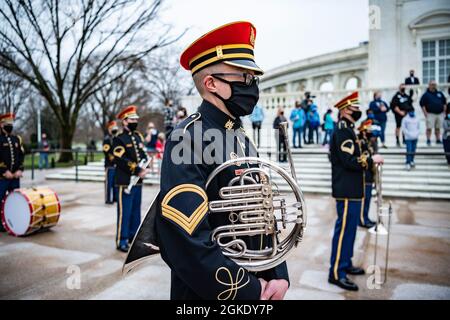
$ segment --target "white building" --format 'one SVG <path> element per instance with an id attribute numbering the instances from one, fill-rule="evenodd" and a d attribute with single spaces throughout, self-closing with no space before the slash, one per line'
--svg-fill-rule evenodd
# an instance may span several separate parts
<path id="1" fill-rule="evenodd" d="M 369 40 L 356 47 L 325 54 L 293 62 L 267 71 L 261 79 L 260 88 L 262 92 L 259 103 L 265 108 L 266 118 L 263 124 L 268 137 L 262 138 L 270 144 L 273 140 L 271 126 L 278 107 L 284 107 L 286 116 L 290 114 L 290 110 L 294 105 L 295 101 L 303 99 L 305 90 L 316 96 L 315 100 L 321 114 L 351 91 L 359 90 L 360 100 L 364 110 L 372 99 L 374 91 L 380 90 L 384 99 L 388 102 L 408 75 L 411 69 L 415 70 L 415 75 L 420 78 L 421 85 L 414 88 L 416 92 L 414 98 L 416 108 L 418 98 L 425 89 L 429 80 L 436 79 L 440 85 L 440 90 L 447 92 L 448 85 L 447 78 L 450 74 L 450 0 L 369 0 Z M 183 104 L 191 111 L 195 111 L 200 102 L 198 95 L 184 98 Z M 393 120 L 388 122 L 387 135 L 394 135 Z M 388 117 L 393 117 L 391 112 Z"/>
<path id="2" fill-rule="evenodd" d="M 268 71 L 262 78 L 261 89 L 266 93 L 276 93 L 302 91 L 335 91 L 359 88 L 376 88 L 397 87 L 408 75 L 410 69 L 414 69 L 422 83 L 426 83 L 431 79 L 435 79 L 440 83 L 446 83 L 450 72 L 450 0 L 369 0 L 369 43 L 363 43 L 358 47 L 322 55 L 297 61 Z"/>
<path id="3" fill-rule="evenodd" d="M 262 79 L 261 88 L 266 93 L 277 93 L 303 91 L 330 91 L 349 90 L 357 88 L 368 89 L 396 87 L 408 76 L 410 69 L 414 69 L 422 84 L 434 79 L 441 83 L 446 83 L 450 72 L 450 0 L 369 0 L 369 43 L 361 43 L 359 47 L 348 49 L 297 61 L 268 71 Z"/>
<path id="4" fill-rule="evenodd" d="M 414 69 L 422 82 L 426 84 L 429 80 L 434 79 L 441 83 L 446 83 L 450 72 L 450 0 L 369 0 L 370 21 L 368 65 L 368 87 L 373 88 L 378 87 L 395 86 L 407 76 L 410 69 Z"/>

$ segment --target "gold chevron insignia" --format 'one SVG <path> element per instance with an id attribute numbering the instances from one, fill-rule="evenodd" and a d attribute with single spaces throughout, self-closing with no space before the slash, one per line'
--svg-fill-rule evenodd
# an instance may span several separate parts
<path id="1" fill-rule="evenodd" d="M 341 145 L 341 147 L 340 147 L 343 152 L 346 152 L 352 155 L 353 155 L 354 151 L 354 145 L 352 140 L 350 139 L 346 139 Z M 348 145 L 346 147 L 346 144 L 350 144 Z"/>
<path id="2" fill-rule="evenodd" d="M 114 148 L 113 152 L 114 156 L 119 157 L 119 158 L 122 157 L 125 152 L 125 150 L 123 146 L 118 146 Z"/>
<path id="3" fill-rule="evenodd" d="M 208 210 L 208 199 L 206 194 L 204 190 L 198 186 L 193 184 L 183 184 L 177 186 L 173 188 L 167 193 L 163 199 L 161 204 L 162 210 L 162 215 L 168 219 L 174 222 L 186 231 L 191 236 L 197 226 L 202 220 Z M 185 192 L 190 192 L 198 194 L 203 200 L 199 205 L 193 212 L 189 217 L 182 212 L 168 204 L 172 198 L 179 194 Z"/>

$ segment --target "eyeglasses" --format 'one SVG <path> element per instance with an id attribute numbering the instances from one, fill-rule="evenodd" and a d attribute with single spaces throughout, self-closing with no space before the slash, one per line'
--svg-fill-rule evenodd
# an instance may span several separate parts
<path id="1" fill-rule="evenodd" d="M 258 76 L 255 76 L 249 73 L 244 73 L 215 73 L 210 75 L 215 77 L 218 76 L 234 76 L 241 77 L 244 79 L 244 83 L 248 86 L 253 85 L 251 84 L 256 83 L 256 85 L 258 85 L 260 80 Z"/>

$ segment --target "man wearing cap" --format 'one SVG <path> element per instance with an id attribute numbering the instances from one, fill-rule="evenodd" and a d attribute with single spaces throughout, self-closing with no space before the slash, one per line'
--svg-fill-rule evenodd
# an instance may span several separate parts
<path id="1" fill-rule="evenodd" d="M 110 121 L 107 126 L 108 132 L 104 139 L 103 144 L 103 150 L 105 158 L 104 162 L 105 170 L 105 204 L 111 204 L 116 202 L 117 198 L 115 185 L 115 167 L 113 151 L 113 141 L 114 137 L 118 134 L 118 127 L 116 121 Z"/>
<path id="2" fill-rule="evenodd" d="M 234 22 L 218 28 L 204 35 L 192 44 L 183 52 L 180 61 L 184 68 L 191 71 L 195 85 L 203 100 L 197 112 L 188 117 L 175 128 L 167 142 L 162 163 L 160 196 L 161 208 L 160 213 L 156 215 L 156 225 L 162 257 L 171 269 L 171 298 L 176 300 L 183 299 L 215 299 L 220 300 L 231 299 L 274 300 L 283 298 L 289 286 L 286 262 L 274 268 L 256 273 L 251 273 L 224 255 L 218 244 L 211 239 L 212 231 L 218 227 L 230 224 L 230 218 L 227 214 L 209 213 L 208 201 L 219 199 L 219 189 L 228 185 L 233 178 L 239 177 L 240 173 L 249 164 L 242 164 L 226 168 L 206 189 L 206 180 L 212 171 L 227 160 L 245 156 L 259 156 L 256 147 L 244 132 L 240 118 L 251 114 L 259 98 L 258 76 L 264 72 L 255 64 L 253 51 L 256 33 L 254 26 L 248 22 Z M 268 244 L 270 240 L 267 236 L 245 237 L 247 248 L 258 250 Z"/>
<path id="3" fill-rule="evenodd" d="M 371 228 L 376 224 L 369 217 L 370 205 L 374 180 L 374 174 L 375 166 L 372 165 L 365 168 L 363 177 L 364 181 L 364 195 L 362 199 L 362 202 L 359 220 L 359 226 L 365 228 Z M 358 143 L 362 154 L 368 157 L 372 156 L 374 152 L 371 142 L 373 121 L 376 119 L 365 119 L 358 128 L 359 133 L 358 136 Z"/>
<path id="4" fill-rule="evenodd" d="M 127 252 L 129 248 L 129 244 L 133 239 L 136 232 L 140 224 L 141 214 L 142 181 L 149 169 L 139 167 L 139 163 L 144 159 L 146 159 L 147 155 L 144 145 L 144 138 L 137 130 L 139 116 L 138 116 L 136 106 L 128 106 L 121 111 L 116 117 L 122 121 L 123 131 L 113 138 L 113 149 L 114 161 L 116 168 L 115 184 L 118 189 L 117 195 L 118 213 L 117 221 L 116 244 L 117 249 L 123 252 Z M 128 194 L 125 192 L 132 176 L 138 176 L 141 178 Z"/>
<path id="5" fill-rule="evenodd" d="M 12 113 L 7 113 L 0 116 L 0 194 L 0 201 L 2 201 L 7 193 L 17 188 L 20 188 L 20 179 L 23 173 L 24 151 L 22 140 L 20 136 L 12 134 L 13 128 L 13 123 L 16 116 Z M 0 231 L 4 231 L 3 225 L 0 225 Z"/>
<path id="6" fill-rule="evenodd" d="M 361 116 L 358 99 L 358 92 L 355 92 L 338 102 L 335 106 L 339 111 L 339 121 L 336 129 L 333 133 L 330 149 L 330 158 L 332 165 L 332 196 L 336 199 L 337 217 L 332 240 L 332 248 L 328 282 L 344 289 L 354 291 L 358 290 L 357 285 L 347 278 L 347 274 L 356 275 L 365 274 L 364 269 L 352 266 L 353 247 L 358 223 L 362 208 L 362 200 L 364 196 L 364 171 L 372 167 L 374 163 L 383 163 L 383 158 L 379 155 L 371 156 L 367 153 L 363 153 L 358 143 L 354 130 L 355 122 L 359 120 Z"/>

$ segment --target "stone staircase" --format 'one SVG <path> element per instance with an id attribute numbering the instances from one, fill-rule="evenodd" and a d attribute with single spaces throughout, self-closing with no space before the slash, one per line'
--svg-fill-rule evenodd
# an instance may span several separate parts
<path id="1" fill-rule="evenodd" d="M 442 152 L 442 147 L 419 147 L 417 151 L 426 154 L 415 156 L 416 168 L 409 171 L 405 171 L 405 160 L 403 155 L 390 155 L 385 152 L 405 152 L 403 148 L 392 148 L 380 150 L 385 158 L 385 164 L 383 168 L 383 196 L 388 197 L 413 198 L 444 199 L 450 200 L 450 169 L 443 155 L 432 155 L 428 153 Z M 308 146 L 302 149 L 294 149 L 293 156 L 295 166 L 300 186 L 304 193 L 331 194 L 331 168 L 325 148 Z M 104 181 L 104 171 L 102 162 L 95 162 L 78 168 L 78 181 Z M 68 168 L 56 170 L 46 175 L 46 179 L 75 180 L 75 168 Z M 260 148 L 261 156 L 276 161 L 276 154 L 273 148 Z M 146 184 L 159 184 L 159 174 L 148 174 L 144 182 Z M 274 177 L 274 182 L 278 184 L 280 190 L 285 191 L 289 190 L 287 184 L 283 182 L 281 178 Z M 290 171 L 287 162 L 280 165 Z M 156 173 L 159 168 L 156 162 L 154 168 Z"/>

